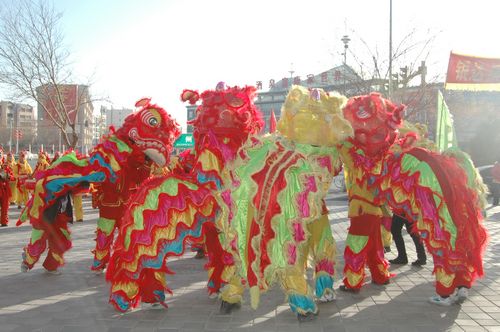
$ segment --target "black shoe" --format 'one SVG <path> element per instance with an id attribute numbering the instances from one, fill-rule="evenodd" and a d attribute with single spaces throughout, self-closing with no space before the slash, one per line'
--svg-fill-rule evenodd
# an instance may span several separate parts
<path id="1" fill-rule="evenodd" d="M 339 288 L 340 291 L 356 294 L 359 293 L 360 289 L 350 288 L 344 285 L 340 285 Z"/>
<path id="2" fill-rule="evenodd" d="M 205 258 L 205 255 L 204 250 L 197 250 L 197 252 L 195 256 L 193 257 L 196 259 L 201 259 Z"/>
<path id="3" fill-rule="evenodd" d="M 220 314 L 230 314 L 234 309 L 238 309 L 241 307 L 241 303 L 237 302 L 238 303 L 231 303 L 224 301 L 222 301 L 220 308 Z"/>
<path id="4" fill-rule="evenodd" d="M 6 227 L 9 225 L 7 224 L 1 224 L 0 227 Z"/>
<path id="5" fill-rule="evenodd" d="M 426 265 L 426 260 L 416 259 L 418 260 L 416 260 L 410 264 L 413 266 L 421 266 Z"/>
<path id="6" fill-rule="evenodd" d="M 299 313 L 297 314 L 297 318 L 300 323 L 310 321 L 316 318 L 318 314 L 319 311 L 315 313 L 311 312 L 309 312 L 305 314 L 301 314 Z"/>
<path id="7" fill-rule="evenodd" d="M 19 204 L 17 208 L 20 209 L 23 207 L 20 205 Z"/>
<path id="8" fill-rule="evenodd" d="M 391 251 L 391 247 L 389 246 L 385 247 L 384 248 L 384 253 L 392 252 Z"/>
<path id="9" fill-rule="evenodd" d="M 403 258 L 398 257 L 396 258 L 388 261 L 392 264 L 403 265 L 404 265 L 408 263 L 408 260 L 407 259 L 403 259 Z"/>

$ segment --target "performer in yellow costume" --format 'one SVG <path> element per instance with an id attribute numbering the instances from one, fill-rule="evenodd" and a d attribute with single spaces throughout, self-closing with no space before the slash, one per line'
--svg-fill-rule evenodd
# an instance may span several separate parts
<path id="1" fill-rule="evenodd" d="M 17 201 L 18 209 L 22 209 L 20 208 L 27 203 L 29 196 L 28 190 L 25 185 L 25 181 L 30 178 L 33 172 L 31 167 L 28 163 L 26 159 L 26 151 L 22 151 L 19 156 L 19 159 L 15 166 L 14 171 L 14 175 L 17 180 L 17 186 L 18 192 Z"/>

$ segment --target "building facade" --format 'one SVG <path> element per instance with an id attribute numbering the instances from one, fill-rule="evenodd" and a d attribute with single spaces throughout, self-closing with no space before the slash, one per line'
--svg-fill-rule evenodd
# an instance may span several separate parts
<path id="1" fill-rule="evenodd" d="M 434 139 L 435 135 L 437 119 L 437 102 L 438 91 L 441 91 L 453 117 L 459 148 L 471 155 L 476 165 L 480 166 L 500 161 L 500 105 L 500 92 L 490 91 L 470 91 L 444 90 L 444 83 L 426 83 L 425 78 L 426 68 L 424 62 L 414 76 L 421 75 L 420 84 L 415 86 L 408 86 L 409 78 L 402 75 L 401 80 L 394 80 L 392 100 L 406 105 L 405 118 L 412 122 L 427 124 L 430 139 Z M 291 85 L 296 84 L 312 88 L 321 88 L 327 91 L 336 91 L 348 97 L 365 94 L 375 91 L 387 96 L 388 81 L 380 79 L 363 80 L 348 65 L 342 65 L 316 75 L 308 75 L 304 81 L 298 77 L 285 78 L 277 82 L 270 80 L 268 91 L 260 91 L 255 102 L 263 114 L 266 126 L 263 131 L 265 133 L 269 131 L 271 113 L 274 112 L 277 120 L 280 118 L 281 108 Z M 187 121 L 192 120 L 195 116 L 196 105 L 187 105 Z M 259 91 L 263 89 L 263 84 L 259 81 L 256 85 Z M 188 125 L 188 132 L 192 132 L 192 128 Z"/>
<path id="2" fill-rule="evenodd" d="M 10 150 L 17 153 L 16 148 L 19 150 L 26 150 L 30 149 L 35 140 L 36 134 L 36 124 L 34 108 L 30 105 L 11 102 L 9 101 L 0 101 L 0 143 L 5 151 Z"/>
<path id="3" fill-rule="evenodd" d="M 70 124 L 74 125 L 74 131 L 78 138 L 75 148 L 79 150 L 83 153 L 87 153 L 93 146 L 94 129 L 93 122 L 93 106 L 88 86 L 84 85 L 68 84 L 55 86 L 46 85 L 41 86 L 36 89 L 39 101 L 38 108 L 38 126 L 37 145 L 46 147 L 44 148 L 50 152 L 59 151 L 63 151 L 69 147 L 64 138 L 64 133 L 55 124 L 54 119 L 61 123 L 61 118 L 66 116 L 66 123 L 68 123 L 64 131 L 69 137 L 71 144 L 72 129 Z"/>

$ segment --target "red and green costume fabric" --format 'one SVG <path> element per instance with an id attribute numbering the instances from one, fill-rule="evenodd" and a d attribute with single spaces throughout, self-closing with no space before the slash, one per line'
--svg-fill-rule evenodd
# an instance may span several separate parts
<path id="1" fill-rule="evenodd" d="M 476 279 L 484 274 L 482 260 L 488 237 L 482 221 L 479 191 L 480 184 L 472 163 L 464 154 L 439 154 L 424 148 L 415 147 L 416 132 L 409 134 L 396 141 L 397 131 L 401 123 L 400 115 L 405 106 L 397 106 L 373 93 L 369 95 L 351 98 L 344 109 L 344 115 L 352 124 L 355 134 L 353 138 L 339 145 L 341 156 L 352 176 L 351 181 L 359 191 L 349 190 L 350 202 L 349 212 L 351 217 L 361 218 L 351 225 L 346 246 L 345 259 L 346 264 L 344 281 L 347 287 L 357 288 L 361 286 L 363 277 L 361 266 L 365 256 L 363 252 L 369 245 L 369 239 L 363 238 L 367 232 L 376 232 L 381 228 L 366 222 L 366 215 L 379 216 L 378 208 L 387 205 L 396 213 L 405 213 L 414 223 L 413 227 L 418 230 L 429 252 L 433 255 L 437 294 L 444 296 L 451 295 L 458 286 L 470 287 Z M 386 263 L 377 246 L 375 261 L 380 269 L 371 269 L 373 281 L 378 282 L 373 273 L 387 274 Z"/>
<path id="2" fill-rule="evenodd" d="M 235 274 L 231 279 L 231 283 L 222 290 L 222 300 L 231 303 L 241 302 L 243 287 L 240 280 L 243 279 L 250 289 L 252 305 L 255 309 L 259 301 L 259 294 L 266 291 L 277 279 L 288 296 L 289 304 L 293 312 L 304 314 L 318 312 L 312 293 L 305 277 L 305 269 L 309 255 L 314 265 L 315 293 L 319 298 L 326 292 L 333 292 L 333 280 L 336 248 L 328 220 L 328 212 L 323 200 L 332 178 L 340 169 L 340 162 L 335 148 L 321 147 L 295 143 L 277 134 L 258 138 L 254 138 L 240 151 L 233 173 L 236 188 L 231 191 L 231 217 L 226 222 L 224 236 L 221 240 L 224 247 L 233 252 L 236 264 Z"/>
<path id="3" fill-rule="evenodd" d="M 237 150 L 247 140 L 248 136 L 259 131 L 263 124 L 260 114 L 253 103 L 256 91 L 254 87 L 226 87 L 221 82 L 215 90 L 207 90 L 201 94 L 202 103 L 197 109 L 197 117 L 193 122 L 195 146 L 193 152 L 179 160 L 179 164 L 172 173 L 151 179 L 142 185 L 140 189 L 133 197 L 124 217 L 123 222 L 105 278 L 111 283 L 110 301 L 118 311 L 125 311 L 136 306 L 141 302 L 165 302 L 165 292 L 171 292 L 165 281 L 165 275 L 171 273 L 166 264 L 170 257 L 182 255 L 190 243 L 205 243 L 209 260 L 206 266 L 209 272 L 208 293 L 217 293 L 226 281 L 228 273 L 225 262 L 232 262 L 232 256 L 223 250 L 219 242 L 216 226 L 217 220 L 222 217 L 221 206 L 223 200 L 221 190 L 227 181 L 228 171 L 225 167 L 235 158 Z M 197 92 L 185 89 L 181 99 L 196 102 L 200 96 Z"/>
<path id="4" fill-rule="evenodd" d="M 453 156 L 443 155 L 420 148 L 413 148 L 399 155 L 395 155 L 387 161 L 386 167 L 387 171 L 385 178 L 376 179 L 373 184 L 378 197 L 386 201 L 396 210 L 405 211 L 414 221 L 414 228 L 418 230 L 429 252 L 433 255 L 434 267 L 433 272 L 436 276 L 436 292 L 442 296 L 449 296 L 459 286 L 470 288 L 476 279 L 483 276 L 483 257 L 488 238 L 487 232 L 482 223 L 480 199 L 473 183 L 474 174 L 466 172 L 467 168 Z"/>
<path id="5" fill-rule="evenodd" d="M 95 147 L 87 159 L 72 152 L 64 155 L 58 159 L 47 169 L 37 174 L 33 196 L 20 217 L 19 224 L 29 219 L 33 229 L 45 229 L 58 218 L 56 213 L 47 218 L 46 211 L 51 209 L 58 200 L 70 193 L 74 194 L 87 189 L 90 183 L 98 183 L 108 190 L 103 192 L 106 201 L 113 200 L 123 206 L 129 194 L 130 187 L 145 179 L 149 174 L 147 170 L 151 160 L 161 164 L 167 161 L 174 142 L 180 132 L 177 124 L 163 108 L 149 103 L 150 99 L 141 99 L 136 105 L 139 109 L 127 117 L 122 127 L 103 138 L 101 143 Z M 43 250 L 30 250 L 30 248 L 45 248 L 39 242 L 45 239 L 36 232 L 32 236 L 30 243 L 25 249 L 24 264 L 31 268 L 38 259 Z M 99 225 L 104 233 L 110 231 L 112 227 Z M 101 238 L 98 231 L 97 247 L 99 251 Z M 68 235 L 66 237 L 69 241 L 69 232 L 61 232 Z M 120 217 L 110 213 L 110 217 Z M 104 253 L 99 259 L 107 257 Z"/>
<path id="6" fill-rule="evenodd" d="M 23 265 L 29 269 L 33 268 L 34 264 L 39 260 L 41 255 L 48 249 L 47 256 L 43 263 L 43 267 L 49 271 L 54 271 L 64 264 L 64 253 L 72 248 L 71 234 L 68 228 L 68 222 L 72 221 L 72 208 L 69 196 L 67 195 L 58 198 L 55 203 L 52 204 L 50 208 L 44 211 L 44 222 L 36 223 L 32 223 L 32 230 L 30 242 L 24 249 L 23 254 Z"/>
<path id="7" fill-rule="evenodd" d="M 356 148 L 347 140 L 338 147 L 344 166 L 347 170 L 347 174 L 349 205 L 348 216 L 351 222 L 348 231 L 344 253 L 344 285 L 351 289 L 358 289 L 362 287 L 365 277 L 365 268 L 367 264 L 373 281 L 378 284 L 384 284 L 390 279 L 391 275 L 388 270 L 389 263 L 384 259 L 384 251 L 381 232 L 382 223 L 386 216 L 382 207 L 376 200 L 368 185 L 369 174 L 380 174 L 382 170 L 383 159 L 373 163 L 373 159 L 364 158 L 362 150 Z"/>

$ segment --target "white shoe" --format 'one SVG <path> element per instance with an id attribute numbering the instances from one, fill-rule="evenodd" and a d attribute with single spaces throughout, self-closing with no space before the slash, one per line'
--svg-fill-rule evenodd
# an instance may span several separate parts
<path id="1" fill-rule="evenodd" d="M 326 303 L 334 301 L 336 298 L 336 296 L 334 292 L 326 292 L 317 300 L 321 303 Z"/>
<path id="2" fill-rule="evenodd" d="M 54 275 L 60 275 L 61 273 L 61 271 L 57 270 L 58 269 L 54 270 L 47 270 L 46 268 L 46 273 Z"/>
<path id="3" fill-rule="evenodd" d="M 210 293 L 208 296 L 209 299 L 218 299 L 219 297 L 219 292 L 213 292 L 214 293 Z"/>
<path id="4" fill-rule="evenodd" d="M 462 287 L 458 289 L 456 296 L 456 303 L 459 304 L 463 303 L 468 297 L 468 290 L 466 287 Z"/>
<path id="5" fill-rule="evenodd" d="M 100 269 L 96 270 L 90 270 L 97 276 L 105 274 L 105 269 Z"/>
<path id="6" fill-rule="evenodd" d="M 23 262 L 21 264 L 21 272 L 25 273 L 29 271 L 29 268 L 27 264 Z"/>
<path id="7" fill-rule="evenodd" d="M 444 306 L 450 306 L 455 303 L 455 297 L 454 295 L 450 295 L 450 296 L 445 298 L 438 295 L 436 295 L 434 296 L 429 298 L 429 302 L 437 305 Z"/>

